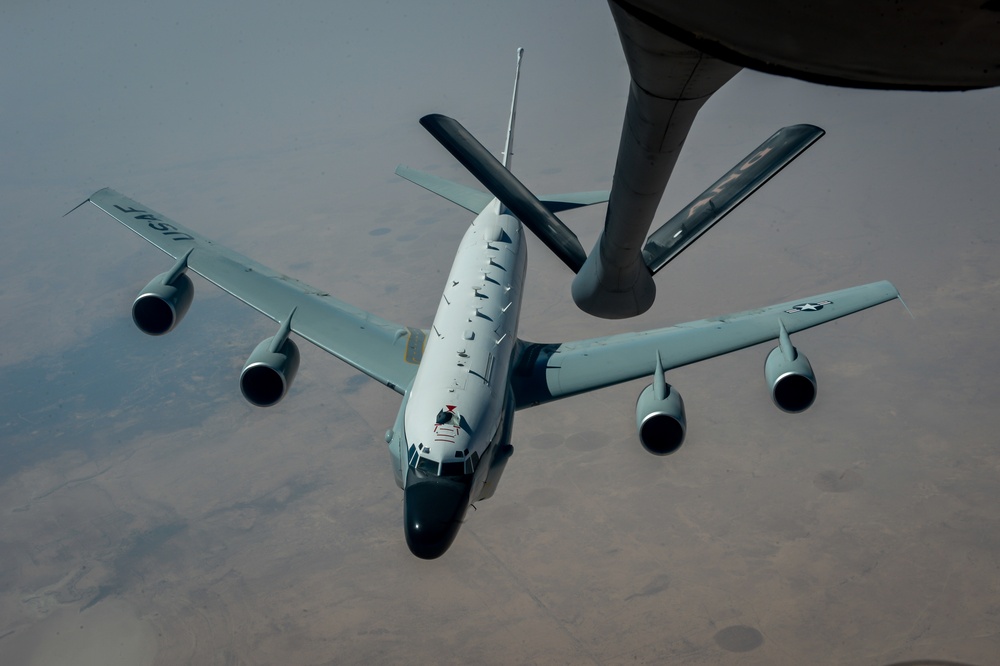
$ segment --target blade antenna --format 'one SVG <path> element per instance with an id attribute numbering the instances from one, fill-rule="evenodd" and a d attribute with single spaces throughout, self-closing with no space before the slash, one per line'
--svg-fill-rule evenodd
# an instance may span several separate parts
<path id="1" fill-rule="evenodd" d="M 906 304 L 901 295 L 898 295 L 897 297 L 899 301 L 900 301 L 904 308 L 911 317 L 911 319 L 915 320 L 915 317 L 912 312 Z"/>
<path id="2" fill-rule="evenodd" d="M 63 215 L 62 217 L 65 217 L 84 205 L 91 202 L 91 198 L 88 198 Z"/>

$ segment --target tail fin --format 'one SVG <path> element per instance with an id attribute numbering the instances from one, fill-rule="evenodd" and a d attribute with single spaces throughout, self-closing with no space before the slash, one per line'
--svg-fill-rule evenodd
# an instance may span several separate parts
<path id="1" fill-rule="evenodd" d="M 523 48 L 518 47 L 514 87 L 508 126 L 503 154 L 502 165 L 510 171 L 513 152 L 513 135 L 515 123 L 517 99 L 519 77 L 521 61 L 524 52 Z"/>

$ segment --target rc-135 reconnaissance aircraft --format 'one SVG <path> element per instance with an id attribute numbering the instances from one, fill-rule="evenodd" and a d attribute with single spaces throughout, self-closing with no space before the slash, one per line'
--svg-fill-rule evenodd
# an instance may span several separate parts
<path id="1" fill-rule="evenodd" d="M 259 343 L 241 371 L 240 386 L 245 399 L 257 406 L 272 406 L 285 396 L 299 366 L 299 351 L 289 335 L 295 333 L 404 396 L 396 420 L 385 436 L 397 485 L 404 491 L 404 536 L 413 555 L 428 559 L 439 557 L 452 545 L 470 504 L 493 496 L 510 454 L 513 417 L 517 410 L 650 375 L 653 382 L 640 393 L 636 407 L 638 438 L 647 451 L 661 456 L 677 451 L 685 438 L 686 422 L 682 398 L 664 379 L 665 371 L 777 338 L 778 344 L 766 358 L 765 373 L 774 403 L 783 410 L 797 412 L 808 408 L 815 398 L 816 380 L 808 359 L 793 346 L 788 335 L 899 297 L 890 282 L 873 283 L 750 311 L 648 331 L 563 343 L 539 344 L 517 338 L 520 307 L 525 290 L 526 248 L 522 220 L 565 260 L 568 255 L 565 230 L 551 212 L 604 201 L 606 192 L 536 198 L 509 173 L 518 77 L 502 165 L 456 121 L 436 114 L 420 121 L 468 166 L 496 197 L 402 167 L 398 173 L 478 214 L 460 244 L 430 331 L 389 322 L 217 244 L 112 189 L 99 190 L 87 200 L 177 260 L 171 269 L 152 280 L 135 300 L 131 313 L 137 328 L 150 335 L 163 335 L 175 327 L 192 303 L 193 287 L 185 271 L 192 270 L 280 324 L 277 334 Z"/>

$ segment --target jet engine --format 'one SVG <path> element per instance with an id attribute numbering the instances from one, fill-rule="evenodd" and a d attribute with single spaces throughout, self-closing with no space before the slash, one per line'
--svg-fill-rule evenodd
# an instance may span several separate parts
<path id="1" fill-rule="evenodd" d="M 300 355 L 296 344 L 285 335 L 280 334 L 263 340 L 255 349 L 248 359 L 240 375 L 240 386 L 243 396 L 252 404 L 259 407 L 267 407 L 278 403 L 285 395 L 290 387 L 299 367 Z"/>
<path id="2" fill-rule="evenodd" d="M 782 324 L 780 331 L 779 346 L 770 351 L 765 363 L 765 378 L 770 390 L 773 402 L 779 409 L 791 413 L 799 413 L 809 408 L 815 400 L 817 392 L 816 378 L 808 358 L 793 346 Z"/>
<path id="3" fill-rule="evenodd" d="M 141 331 L 149 335 L 158 336 L 168 333 L 179 323 L 189 309 L 193 299 L 193 283 L 184 272 L 177 273 L 171 271 L 155 277 L 140 293 L 132 305 L 132 317 L 135 324 Z"/>
<path id="4" fill-rule="evenodd" d="M 682 444 L 686 434 L 686 419 L 683 402 L 679 393 L 663 379 L 663 375 L 660 371 L 654 378 L 654 383 L 646 387 L 639 396 L 636 407 L 636 420 L 639 438 L 643 447 L 652 454 L 663 456 L 676 452 Z"/>

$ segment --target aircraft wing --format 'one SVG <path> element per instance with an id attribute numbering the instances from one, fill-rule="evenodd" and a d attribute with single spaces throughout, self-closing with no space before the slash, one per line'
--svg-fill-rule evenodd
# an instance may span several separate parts
<path id="1" fill-rule="evenodd" d="M 110 188 L 104 188 L 87 200 L 173 258 L 180 258 L 189 253 L 186 263 L 190 269 L 273 320 L 283 322 L 292 314 L 291 331 L 346 362 L 367 375 L 402 394 L 411 383 L 422 353 L 425 337 L 424 331 L 395 324 L 338 300 L 326 292 L 279 273 L 210 240 Z"/>
<path id="2" fill-rule="evenodd" d="M 882 281 L 762 308 L 645 332 L 631 333 L 558 344 L 524 343 L 512 376 L 515 398 L 519 409 L 654 374 L 658 354 L 664 370 L 680 367 L 778 338 L 781 323 L 789 334 L 807 329 L 897 298 L 900 294 L 890 282 Z"/>

